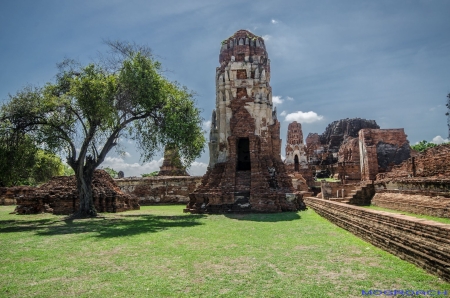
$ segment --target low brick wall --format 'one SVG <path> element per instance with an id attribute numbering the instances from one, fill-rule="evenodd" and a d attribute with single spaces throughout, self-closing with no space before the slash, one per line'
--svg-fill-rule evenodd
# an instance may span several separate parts
<path id="1" fill-rule="evenodd" d="M 313 209 L 320 215 L 329 220 L 333 223 L 349 231 L 368 242 L 420 267 L 431 273 L 439 276 L 445 280 L 450 282 L 450 225 L 416 218 L 399 214 L 394 214 L 386 212 L 371 210 L 360 207 L 309 197 L 303 198 L 307 206 Z"/>
<path id="2" fill-rule="evenodd" d="M 384 191 L 377 191 L 377 192 L 372 200 L 372 205 L 402 211 L 425 215 L 440 217 L 450 218 L 450 198 L 435 196 L 434 197 L 417 194 L 410 194 L 405 191 L 400 193 L 393 191 L 386 190 Z"/>
<path id="3" fill-rule="evenodd" d="M 115 179 L 116 183 L 123 192 L 138 197 L 140 205 L 169 204 L 187 204 L 189 201 L 189 193 L 192 193 L 200 185 L 202 177 L 198 176 L 157 176 L 155 177 L 146 177 L 142 178 L 138 177 L 134 178 L 129 178 Z"/>
<path id="4" fill-rule="evenodd" d="M 375 190 L 376 194 L 372 200 L 372 204 L 377 206 L 391 209 L 419 214 L 441 217 L 445 217 L 450 218 L 450 179 L 446 178 L 438 178 L 434 177 L 428 178 L 422 178 L 414 177 L 412 178 L 398 178 L 391 180 L 385 180 L 375 181 Z"/>

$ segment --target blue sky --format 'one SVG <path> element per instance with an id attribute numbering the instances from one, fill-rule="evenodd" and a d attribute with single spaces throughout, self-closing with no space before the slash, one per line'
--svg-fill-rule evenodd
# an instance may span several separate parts
<path id="1" fill-rule="evenodd" d="M 446 95 L 450 92 L 450 1 L 408 1 L 404 0 L 392 1 L 331 0 L 327 1 L 233 1 L 171 1 L 71 1 L 37 0 L 0 1 L 0 100 L 5 100 L 27 84 L 42 85 L 53 79 L 56 72 L 56 63 L 69 56 L 86 64 L 96 58 L 98 53 L 107 50 L 101 40 L 108 39 L 129 41 L 149 45 L 167 70 L 166 76 L 197 92 L 197 104 L 202 109 L 205 122 L 209 120 L 215 101 L 215 69 L 218 65 L 220 42 L 242 28 L 264 37 L 271 64 L 271 83 L 281 125 L 281 136 L 285 142 L 288 122 L 296 119 L 302 122 L 304 137 L 310 132 L 322 133 L 327 125 L 334 120 L 357 117 L 376 120 L 382 128 L 404 128 L 411 145 L 423 139 L 430 141 L 446 138 L 448 133 L 445 112 Z M 124 171 L 127 176 L 158 170 L 161 155 L 155 156 L 155 160 L 144 165 L 139 165 L 139 154 L 132 143 L 124 142 L 126 156 L 119 156 L 112 151 L 104 165 Z M 204 174 L 209 153 L 205 147 L 205 152 L 190 169 L 192 174 Z"/>

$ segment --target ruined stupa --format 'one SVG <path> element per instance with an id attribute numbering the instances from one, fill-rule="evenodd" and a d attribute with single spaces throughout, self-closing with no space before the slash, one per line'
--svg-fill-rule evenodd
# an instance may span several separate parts
<path id="1" fill-rule="evenodd" d="M 293 171 L 298 172 L 300 169 L 304 169 L 308 168 L 307 156 L 306 155 L 305 146 L 303 140 L 303 136 L 301 124 L 295 121 L 289 124 L 287 134 L 287 139 L 285 151 L 286 155 L 285 163 L 289 173 Z"/>
<path id="2" fill-rule="evenodd" d="M 169 145 L 165 146 L 164 157 L 163 163 L 158 174 L 158 176 L 189 176 L 184 167 L 182 166 L 178 150 L 176 147 Z"/>
<path id="3" fill-rule="evenodd" d="M 220 67 L 216 67 L 216 108 L 212 113 L 209 147 L 210 153 L 209 167 L 196 191 L 190 194 L 190 200 L 185 211 L 195 213 L 250 212 L 270 212 L 293 211 L 305 208 L 302 199 L 293 191 L 292 182 L 286 171 L 280 155 L 281 150 L 280 127 L 272 101 L 272 89 L 270 85 L 270 63 L 263 39 L 246 30 L 240 30 L 222 42 L 219 59 Z"/>

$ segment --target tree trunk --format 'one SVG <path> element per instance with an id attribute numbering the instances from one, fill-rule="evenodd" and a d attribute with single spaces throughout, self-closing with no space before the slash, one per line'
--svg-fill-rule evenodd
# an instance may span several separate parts
<path id="1" fill-rule="evenodd" d="M 76 174 L 77 188 L 79 196 L 79 200 L 80 204 L 79 209 L 74 215 L 77 217 L 93 217 L 97 216 L 97 212 L 95 208 L 93 200 L 92 187 L 93 174 L 94 170 L 89 169 L 85 169 Z"/>

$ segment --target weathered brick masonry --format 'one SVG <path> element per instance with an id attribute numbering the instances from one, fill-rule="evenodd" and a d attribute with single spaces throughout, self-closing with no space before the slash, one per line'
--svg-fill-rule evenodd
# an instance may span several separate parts
<path id="1" fill-rule="evenodd" d="M 409 158 L 402 163 L 393 167 L 391 172 L 380 174 L 377 176 L 377 180 L 394 179 L 395 181 L 399 181 L 403 178 L 410 178 L 414 177 L 418 178 L 423 177 L 428 179 L 432 178 L 437 179 L 441 179 L 450 178 L 450 144 L 444 144 L 431 148 L 429 148 L 423 152 L 414 157 Z"/>
<path id="2" fill-rule="evenodd" d="M 313 208 L 317 213 L 331 221 L 333 223 L 349 231 L 361 238 L 393 254 L 422 268 L 431 273 L 439 276 L 450 282 L 450 225 L 425 220 L 402 215 L 379 211 L 365 209 L 361 207 L 354 206 L 311 197 L 304 198 L 306 205 Z"/>
<path id="3" fill-rule="evenodd" d="M 372 204 L 378 206 L 392 209 L 420 214 L 443 217 L 450 217 L 450 145 L 442 145 L 432 148 L 430 148 L 416 156 L 410 158 L 399 165 L 394 167 L 391 172 L 378 174 L 375 183 L 377 192 L 372 200 Z"/>
<path id="4" fill-rule="evenodd" d="M 45 212 L 56 214 L 63 214 L 67 215 L 76 212 L 79 208 L 79 199 L 76 184 L 75 176 L 61 176 L 53 178 L 48 182 L 21 197 L 17 198 L 16 214 L 31 214 Z M 95 208 L 100 212 L 120 212 L 130 210 L 135 210 L 140 208 L 137 199 L 120 191 L 119 187 L 115 183 L 108 173 L 103 170 L 96 170 L 93 177 L 92 186 L 93 197 Z"/>
<path id="5" fill-rule="evenodd" d="M 200 185 L 202 177 L 196 176 L 181 176 L 169 177 L 171 176 L 162 177 L 158 176 L 158 177 L 132 178 L 115 179 L 116 183 L 123 192 L 137 197 L 140 205 L 167 204 L 185 204 L 189 202 L 189 193 L 193 192 Z"/>
<path id="6" fill-rule="evenodd" d="M 15 187 L 0 187 L 0 205 L 15 205 L 16 203 L 17 198 L 19 198 L 34 191 L 35 191 L 36 187 L 26 186 L 17 186 Z"/>
<path id="7" fill-rule="evenodd" d="M 164 154 L 164 158 L 163 163 L 158 174 L 158 176 L 188 176 L 187 172 L 186 171 L 182 166 L 178 150 L 175 148 L 170 146 L 166 146 L 165 149 Z"/>
<path id="8" fill-rule="evenodd" d="M 410 157 L 410 147 L 404 129 L 361 129 L 359 132 L 359 136 L 361 175 L 361 180 L 375 180 L 378 173 L 391 171 L 392 167 L 399 164 Z"/>
<path id="9" fill-rule="evenodd" d="M 219 59 L 220 66 L 216 70 L 216 109 L 212 112 L 209 148 L 210 152 L 210 159 L 207 173 L 203 177 L 201 185 L 191 195 L 185 211 L 195 213 L 248 212 L 270 212 L 291 211 L 305 208 L 300 196 L 295 195 L 291 179 L 287 174 L 281 156 L 280 123 L 277 119 L 276 111 L 273 107 L 272 96 L 272 89 L 270 85 L 270 61 L 262 38 L 244 30 L 239 30 L 232 36 L 222 42 Z"/>

